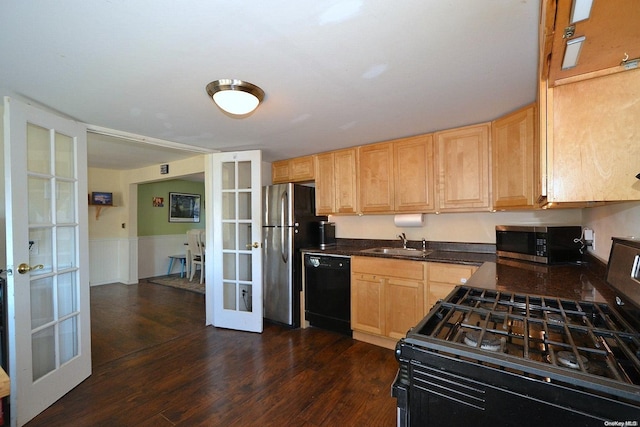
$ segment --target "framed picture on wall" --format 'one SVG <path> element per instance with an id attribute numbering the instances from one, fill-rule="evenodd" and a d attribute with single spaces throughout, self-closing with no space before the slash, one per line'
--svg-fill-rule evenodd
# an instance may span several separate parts
<path id="1" fill-rule="evenodd" d="M 169 195 L 169 222 L 182 222 L 195 223 L 200 222 L 200 206 L 201 196 L 197 194 L 175 193 L 171 192 Z"/>

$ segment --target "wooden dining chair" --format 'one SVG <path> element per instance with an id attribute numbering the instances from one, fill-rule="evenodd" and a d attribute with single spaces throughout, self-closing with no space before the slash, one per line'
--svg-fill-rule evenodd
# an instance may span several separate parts
<path id="1" fill-rule="evenodd" d="M 187 243 L 190 254 L 190 276 L 189 280 L 192 281 L 198 267 L 199 265 L 200 273 L 200 282 L 202 285 L 204 278 L 204 270 L 205 254 L 201 238 L 201 230 L 190 230 L 187 234 Z"/>

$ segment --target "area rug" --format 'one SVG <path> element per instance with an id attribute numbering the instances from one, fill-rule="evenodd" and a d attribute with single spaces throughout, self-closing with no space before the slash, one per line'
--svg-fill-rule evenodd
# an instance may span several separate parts
<path id="1" fill-rule="evenodd" d="M 146 279 L 149 283 L 172 287 L 186 290 L 202 294 L 205 294 L 205 284 L 199 284 L 199 277 L 195 276 L 192 282 L 186 277 L 181 278 L 179 274 L 175 275 L 163 276 L 154 277 Z"/>

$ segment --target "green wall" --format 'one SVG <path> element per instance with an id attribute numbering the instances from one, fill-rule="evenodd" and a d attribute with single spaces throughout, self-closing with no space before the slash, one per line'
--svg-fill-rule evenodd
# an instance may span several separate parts
<path id="1" fill-rule="evenodd" d="M 182 180 L 170 180 L 138 185 L 138 236 L 168 235 L 171 234 L 185 234 L 188 230 L 196 228 L 205 229 L 205 214 L 206 216 L 204 193 L 204 183 Z M 196 194 L 201 195 L 201 203 L 200 222 L 194 223 L 177 223 L 169 222 L 169 192 Z M 164 199 L 164 207 L 154 207 L 153 204 L 154 197 L 160 197 Z"/>

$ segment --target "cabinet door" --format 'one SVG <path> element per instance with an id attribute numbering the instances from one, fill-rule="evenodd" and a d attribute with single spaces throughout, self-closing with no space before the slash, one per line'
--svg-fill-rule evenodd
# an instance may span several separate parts
<path id="1" fill-rule="evenodd" d="M 534 207 L 534 167 L 535 163 L 534 156 L 536 148 L 535 127 L 535 105 L 531 105 L 499 119 L 492 123 L 492 139 L 491 143 L 492 149 L 493 165 L 493 205 L 494 209 L 521 208 Z"/>
<path id="2" fill-rule="evenodd" d="M 489 133 L 490 125 L 486 123 L 436 133 L 436 158 L 438 169 L 439 195 L 439 203 L 438 210 L 443 212 L 450 211 L 486 211 L 491 210 L 489 192 L 490 185 L 489 156 Z"/>
<path id="3" fill-rule="evenodd" d="M 428 263 L 427 282 L 427 290 L 425 294 L 424 309 L 426 314 L 437 301 L 446 297 L 454 287 L 465 283 L 477 269 L 477 266 L 450 264 L 446 263 Z"/>
<path id="4" fill-rule="evenodd" d="M 393 141 L 394 155 L 394 180 L 395 198 L 394 203 L 396 212 L 431 212 L 435 210 L 434 185 L 433 135 L 429 134 Z"/>
<path id="5" fill-rule="evenodd" d="M 306 156 L 290 159 L 289 171 L 290 177 L 291 182 L 299 182 L 310 181 L 314 180 L 315 176 L 314 171 L 315 170 L 314 163 L 314 156 Z"/>
<path id="6" fill-rule="evenodd" d="M 334 168 L 335 190 L 335 213 L 357 213 L 357 208 L 356 194 L 357 183 L 356 172 L 357 150 L 354 148 L 334 152 Z"/>
<path id="7" fill-rule="evenodd" d="M 408 330 L 419 322 L 424 315 L 424 282 L 406 281 L 388 277 L 385 286 L 385 335 L 389 337 L 399 339 L 405 337 Z"/>
<path id="8" fill-rule="evenodd" d="M 635 177 L 640 171 L 640 101 L 640 70 L 631 70 L 625 72 L 552 88 L 552 106 L 548 113 L 547 147 L 547 160 L 548 174 L 547 189 L 549 202 L 580 202 L 640 200 L 640 181 Z"/>
<path id="9" fill-rule="evenodd" d="M 316 155 L 316 172 L 315 183 L 316 205 L 316 213 L 319 215 L 326 215 L 336 213 L 335 204 L 336 200 L 335 191 L 334 158 L 334 153 L 331 152 L 322 154 Z"/>
<path id="10" fill-rule="evenodd" d="M 384 320 L 383 289 L 383 278 L 373 275 L 358 273 L 353 273 L 351 283 L 351 328 L 355 330 L 382 335 L 385 329 Z"/>
<path id="11" fill-rule="evenodd" d="M 289 182 L 289 160 L 282 160 L 280 161 L 276 161 L 272 163 L 272 181 L 274 184 L 279 183 L 284 183 Z"/>
<path id="12" fill-rule="evenodd" d="M 360 203 L 360 211 L 364 213 L 369 213 L 392 212 L 394 208 L 393 162 L 393 145 L 390 143 L 381 143 L 369 145 L 359 147 L 359 165 L 358 172 L 359 180 L 358 191 Z"/>

